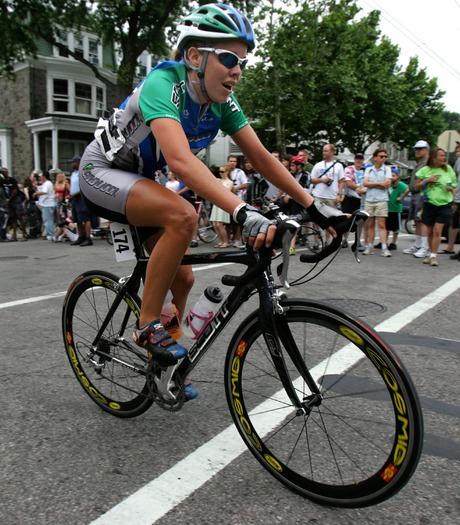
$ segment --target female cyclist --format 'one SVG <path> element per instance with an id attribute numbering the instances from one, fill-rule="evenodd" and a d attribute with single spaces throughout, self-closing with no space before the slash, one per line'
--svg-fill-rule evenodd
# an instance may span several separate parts
<path id="1" fill-rule="evenodd" d="M 155 67 L 108 120 L 100 119 L 95 135 L 96 139 L 87 147 L 80 164 L 81 192 L 93 212 L 107 219 L 140 227 L 150 258 L 147 268 L 139 326 L 134 333 L 134 342 L 147 349 L 150 358 L 165 366 L 176 364 L 188 351 L 171 338 L 160 322 L 160 314 L 167 291 L 171 288 L 174 303 L 181 319 L 194 278 L 191 268 L 179 265 L 188 248 L 196 226 L 196 213 L 194 207 L 184 199 L 153 181 L 155 171 L 167 165 L 183 183 L 203 198 L 231 214 L 242 226 L 244 239 L 257 250 L 272 243 L 276 228 L 270 221 L 248 206 L 233 193 L 222 191 L 221 183 L 195 155 L 212 141 L 220 129 L 229 134 L 257 171 L 272 183 L 309 209 L 313 220 L 323 227 L 327 226 L 327 217 L 335 212 L 314 202 L 277 159 L 264 148 L 246 119 L 232 92 L 247 63 L 247 53 L 254 49 L 255 41 L 252 27 L 245 15 L 229 5 L 209 4 L 200 7 L 184 18 L 180 26 L 175 61 L 164 62 Z"/>

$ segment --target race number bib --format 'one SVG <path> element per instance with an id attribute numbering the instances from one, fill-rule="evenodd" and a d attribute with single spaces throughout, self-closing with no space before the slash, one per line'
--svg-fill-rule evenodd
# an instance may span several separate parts
<path id="1" fill-rule="evenodd" d="M 110 225 L 110 229 L 113 240 L 113 245 L 117 262 L 122 262 L 135 259 L 134 243 L 129 225 L 112 222 Z"/>

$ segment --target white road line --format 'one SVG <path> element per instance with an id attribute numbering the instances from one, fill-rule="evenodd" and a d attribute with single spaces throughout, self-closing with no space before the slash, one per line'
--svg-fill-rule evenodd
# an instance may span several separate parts
<path id="1" fill-rule="evenodd" d="M 124 500 L 88 525 L 152 525 L 203 485 L 245 451 L 246 449 L 235 427 L 230 426 L 158 477 Z M 460 288 L 460 274 L 439 288 L 380 324 L 375 329 L 379 331 L 396 332 L 412 321 L 438 304 Z M 351 365 L 348 353 L 346 362 L 339 357 L 344 354 L 343 349 L 336 354 L 335 365 L 337 371 L 346 369 Z M 263 424 L 266 431 L 278 423 L 272 416 Z M 268 400 L 254 410 L 267 410 L 268 406 L 272 401 Z M 312 371 L 321 367 L 321 363 Z M 280 414 L 280 421 L 284 418 Z M 190 477 L 187 473 L 194 473 Z"/>
<path id="2" fill-rule="evenodd" d="M 62 292 L 58 292 L 47 295 L 34 297 L 20 300 L 3 303 L 0 303 L 0 309 L 24 305 L 45 300 L 52 299 L 64 296 L 67 292 L 63 290 Z M 202 266 L 197 267 L 193 269 L 194 272 L 204 270 L 211 268 L 216 268 L 229 265 L 236 264 L 234 263 L 221 263 L 217 264 L 213 264 Z"/>
<path id="3" fill-rule="evenodd" d="M 64 296 L 67 292 L 58 292 L 43 296 L 39 296 L 25 299 L 3 303 L 0 303 L 0 309 L 18 306 L 32 303 Z"/>

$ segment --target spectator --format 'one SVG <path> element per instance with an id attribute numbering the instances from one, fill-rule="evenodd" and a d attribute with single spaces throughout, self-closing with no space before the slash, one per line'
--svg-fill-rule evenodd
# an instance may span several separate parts
<path id="1" fill-rule="evenodd" d="M 233 182 L 233 187 L 232 192 L 236 194 L 240 199 L 245 200 L 246 194 L 246 189 L 248 185 L 248 181 L 246 175 L 243 170 L 240 169 L 238 163 L 238 158 L 231 154 L 228 158 L 228 164 L 230 165 L 231 169 L 230 177 Z M 243 248 L 246 246 L 241 241 L 241 227 L 234 222 L 233 218 L 231 218 L 231 227 L 233 234 L 232 245 L 238 248 Z"/>
<path id="2" fill-rule="evenodd" d="M 251 205 L 259 209 L 264 203 L 266 194 L 269 188 L 268 182 L 253 168 L 253 166 L 249 160 L 245 160 L 245 166 L 246 172 L 248 179 L 248 184 L 246 192 L 246 202 Z"/>
<path id="3" fill-rule="evenodd" d="M 400 174 L 398 168 L 392 168 L 392 182 L 389 191 L 388 216 L 386 220 L 386 226 L 387 232 L 392 232 L 392 241 L 388 246 L 388 250 L 397 250 L 397 241 L 399 232 L 401 228 L 401 215 L 403 210 L 402 201 L 410 192 L 409 186 L 400 180 Z"/>
<path id="4" fill-rule="evenodd" d="M 458 233 L 460 230 L 460 144 L 458 144 L 455 150 L 456 160 L 453 167 L 457 181 L 457 187 L 454 196 L 454 202 L 452 206 L 452 216 L 451 223 L 448 234 L 448 244 L 445 250 L 438 253 L 445 253 L 452 254 L 451 259 L 460 259 L 460 251 L 455 255 L 455 245 Z"/>
<path id="5" fill-rule="evenodd" d="M 335 154 L 335 146 L 332 144 L 326 144 L 323 148 L 323 161 L 319 162 L 315 164 L 311 173 L 311 181 L 314 186 L 312 193 L 319 201 L 336 209 L 343 192 L 345 177 L 343 165 L 334 158 Z"/>
<path id="6" fill-rule="evenodd" d="M 368 189 L 365 195 L 365 211 L 369 214 L 366 244 L 366 248 L 362 253 L 365 255 L 370 255 L 374 253 L 373 249 L 375 232 L 375 222 L 377 218 L 381 247 L 382 248 L 381 255 L 385 257 L 391 257 L 392 253 L 388 250 L 387 241 L 388 234 L 386 228 L 386 219 L 388 215 L 388 206 L 389 196 L 388 189 L 391 185 L 392 177 L 391 170 L 385 164 L 388 155 L 385 149 L 381 148 L 377 148 L 373 154 L 373 166 L 366 168 L 364 175 L 363 185 Z"/>
<path id="7" fill-rule="evenodd" d="M 70 189 L 70 194 L 69 198 L 71 203 L 73 221 L 77 223 L 78 233 L 79 235 L 77 240 L 71 243 L 72 246 L 80 245 L 84 247 L 92 245 L 91 234 L 91 218 L 84 202 L 80 191 L 79 176 L 79 168 L 81 157 L 79 156 L 75 156 L 70 160 L 71 164 Z"/>
<path id="8" fill-rule="evenodd" d="M 26 242 L 28 237 L 27 235 L 25 225 L 25 211 L 24 207 L 25 195 L 19 187 L 16 179 L 10 176 L 7 168 L 0 168 L 0 172 L 3 176 L 3 191 L 6 198 L 6 206 L 8 211 L 8 215 L 13 231 L 10 241 L 17 241 L 17 231 L 18 221 L 23 236 L 22 240 Z"/>
<path id="9" fill-rule="evenodd" d="M 57 224 L 63 221 L 67 216 L 67 200 L 69 196 L 70 192 L 70 186 L 64 174 L 59 168 L 56 172 L 56 181 L 54 186 L 56 209 L 55 219 Z"/>
<path id="10" fill-rule="evenodd" d="M 309 173 L 311 174 L 311 173 L 313 169 L 313 165 L 309 162 L 310 154 L 308 150 L 306 149 L 299 149 L 297 156 L 301 156 L 305 157 L 306 161 L 305 160 L 304 170 Z"/>
<path id="11" fill-rule="evenodd" d="M 430 149 L 428 142 L 419 139 L 414 146 L 414 151 L 417 162 L 414 168 L 409 185 L 411 193 L 411 204 L 409 214 L 409 219 L 413 219 L 415 224 L 415 238 L 412 246 L 402 251 L 406 254 L 411 254 L 418 258 L 424 258 L 428 256 L 429 252 L 427 236 L 427 229 L 422 220 L 421 213 L 422 215 L 423 202 L 422 195 L 416 189 L 417 175 L 419 170 L 426 166 Z"/>
<path id="12" fill-rule="evenodd" d="M 38 197 L 38 206 L 41 212 L 43 222 L 45 229 L 46 239 L 55 242 L 55 226 L 54 221 L 55 201 L 53 184 L 50 180 L 48 171 L 40 174 L 39 184 L 36 191 L 33 195 L 34 197 Z"/>
<path id="13" fill-rule="evenodd" d="M 415 185 L 416 191 L 421 192 L 424 199 L 423 203 L 422 218 L 423 223 L 427 226 L 428 240 L 430 255 L 423 260 L 423 264 L 429 264 L 432 266 L 438 266 L 437 253 L 441 238 L 442 231 L 445 224 L 449 224 L 451 219 L 451 207 L 454 197 L 453 195 L 457 186 L 457 178 L 453 168 L 446 163 L 446 152 L 440 148 L 433 148 L 430 152 L 427 165 L 417 172 L 417 181 Z"/>
<path id="14" fill-rule="evenodd" d="M 210 217 L 210 219 L 217 234 L 220 242 L 214 247 L 221 248 L 225 248 L 229 247 L 228 236 L 226 225 L 230 224 L 230 214 L 219 208 L 215 205 L 213 205 Z M 222 184 L 227 190 L 232 191 L 233 183 L 230 178 L 231 166 L 227 164 L 228 165 L 222 165 L 219 169 L 219 173 Z"/>
<path id="15" fill-rule="evenodd" d="M 344 197 L 341 208 L 344 213 L 352 213 L 361 208 L 362 196 L 366 193 L 367 189 L 363 185 L 364 171 L 363 167 L 364 163 L 364 155 L 361 153 L 356 153 L 354 157 L 354 164 L 345 168 L 344 172 L 345 174 L 345 184 Z"/>
<path id="16" fill-rule="evenodd" d="M 66 238 L 72 242 L 76 241 L 78 238 L 78 229 L 76 224 L 72 222 L 72 218 L 68 217 L 59 223 L 58 228 L 56 232 L 56 237 L 55 242 L 62 242 Z"/>
<path id="17" fill-rule="evenodd" d="M 337 208 L 342 195 L 345 181 L 344 166 L 335 159 L 335 145 L 331 144 L 325 144 L 322 152 L 323 160 L 315 164 L 311 173 L 311 182 L 313 185 L 312 195 L 322 203 L 334 208 Z M 317 240 L 313 248 L 320 248 Z M 326 241 L 331 236 L 328 231 L 326 235 Z"/>
<path id="18" fill-rule="evenodd" d="M 176 177 L 174 173 L 171 171 L 167 174 L 167 179 L 168 179 L 165 185 L 166 188 L 176 193 L 179 191 L 180 185 L 179 181 Z"/>
<path id="19" fill-rule="evenodd" d="M 5 195 L 4 188 L 3 189 L 4 175 L 0 169 L 0 242 L 4 242 L 8 241 L 7 236 L 8 213 L 7 204 L 7 199 Z"/>
<path id="20" fill-rule="evenodd" d="M 25 179 L 24 184 L 24 192 L 26 196 L 25 207 L 26 218 L 29 225 L 29 238 L 35 239 L 41 236 L 42 224 L 41 214 L 37 206 L 38 198 L 33 196 L 37 190 L 39 182 L 39 172 L 35 170 L 31 172 L 30 176 Z"/>

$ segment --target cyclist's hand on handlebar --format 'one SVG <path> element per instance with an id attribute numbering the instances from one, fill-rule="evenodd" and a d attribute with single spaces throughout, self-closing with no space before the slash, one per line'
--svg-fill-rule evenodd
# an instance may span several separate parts
<path id="1" fill-rule="evenodd" d="M 335 238 L 336 233 L 332 225 L 336 222 L 340 222 L 347 218 L 348 215 L 334 208 L 327 206 L 322 203 L 318 201 L 314 200 L 312 204 L 308 207 L 306 209 L 309 215 L 311 221 L 315 223 L 323 229 L 328 230 Z"/>
<path id="2" fill-rule="evenodd" d="M 272 243 L 274 239 L 276 231 L 276 222 L 265 217 L 255 208 L 249 205 L 246 205 L 238 210 L 236 216 L 236 222 L 242 226 L 242 236 L 243 240 L 253 247 L 254 251 L 258 251 L 264 246 L 269 247 Z"/>

